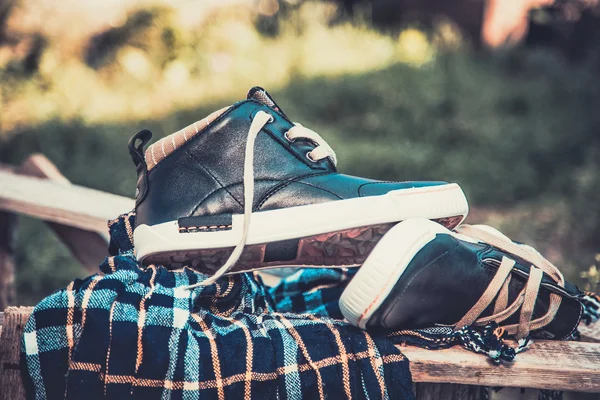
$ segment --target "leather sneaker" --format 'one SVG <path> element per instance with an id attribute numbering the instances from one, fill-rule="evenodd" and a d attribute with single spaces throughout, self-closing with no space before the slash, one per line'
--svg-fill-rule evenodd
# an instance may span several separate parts
<path id="1" fill-rule="evenodd" d="M 349 322 L 363 329 L 385 332 L 441 326 L 452 327 L 456 330 L 475 325 L 485 325 L 493 321 L 503 327 L 508 335 L 522 340 L 530 336 L 550 339 L 565 339 L 574 332 L 582 315 L 582 294 L 577 287 L 566 282 L 559 270 L 531 247 L 515 243 L 490 226 L 462 226 L 453 232 L 432 221 L 417 218 L 400 222 L 384 236 L 348 285 L 340 299 L 340 309 Z"/>
<path id="2" fill-rule="evenodd" d="M 442 182 L 384 182 L 337 173 L 335 152 L 316 132 L 290 121 L 264 89 L 257 87 L 250 90 L 246 100 L 220 110 L 193 124 L 144 148 L 151 138 L 149 130 L 141 131 L 130 140 L 129 149 L 138 173 L 134 238 L 137 259 L 145 264 L 154 263 L 176 267 L 186 265 L 210 275 L 247 271 L 258 268 L 283 266 L 349 266 L 361 264 L 383 234 L 399 221 L 416 216 L 433 219 L 451 228 L 457 226 L 468 213 L 468 203 L 458 184 Z"/>

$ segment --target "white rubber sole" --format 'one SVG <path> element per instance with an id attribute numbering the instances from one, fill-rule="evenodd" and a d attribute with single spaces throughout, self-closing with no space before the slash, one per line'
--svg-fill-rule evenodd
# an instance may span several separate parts
<path id="1" fill-rule="evenodd" d="M 416 254 L 440 233 L 451 234 L 449 230 L 439 224 L 423 218 L 412 218 L 399 223 L 389 230 L 380 240 L 344 291 L 338 302 L 342 313 L 349 323 L 362 329 L 366 329 L 366 325 L 372 316 L 386 299 Z"/>
<path id="2" fill-rule="evenodd" d="M 247 245 L 256 245 L 285 240 L 309 237 L 329 232 L 334 232 L 368 226 L 399 222 L 409 218 L 418 217 L 441 220 L 448 218 L 455 218 L 451 225 L 456 226 L 468 215 L 468 203 L 462 190 L 456 183 L 437 186 L 396 190 L 383 195 L 357 198 L 253 213 L 248 234 Z M 231 230 L 205 232 L 180 233 L 177 220 L 151 226 L 142 224 L 133 231 L 137 260 L 142 261 L 155 255 L 203 250 L 230 248 L 235 246 L 241 237 L 243 224 L 243 214 L 233 215 Z"/>

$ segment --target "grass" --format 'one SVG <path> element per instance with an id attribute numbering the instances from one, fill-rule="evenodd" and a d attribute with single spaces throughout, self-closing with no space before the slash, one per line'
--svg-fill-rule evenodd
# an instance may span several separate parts
<path id="1" fill-rule="evenodd" d="M 88 65 L 82 52 L 64 58 L 55 52 L 63 43 L 50 43 L 41 58 L 40 70 L 29 76 L 4 68 L 0 74 L 2 101 L 0 160 L 17 164 L 31 152 L 43 152 L 75 183 L 132 197 L 135 189 L 135 172 L 126 148 L 128 138 L 142 128 L 152 129 L 157 139 L 199 119 L 214 110 L 244 97 L 245 91 L 255 84 L 264 85 L 291 118 L 319 132 L 338 153 L 340 172 L 391 180 L 442 179 L 461 183 L 475 211 L 474 221 L 489 221 L 515 238 L 538 246 L 574 280 L 593 262 L 600 216 L 596 202 L 599 166 L 600 140 L 595 133 L 600 123 L 600 93 L 593 63 L 570 64 L 559 55 L 547 50 L 520 49 L 500 54 L 473 53 L 464 43 L 452 51 L 440 50 L 439 39 L 411 27 L 395 38 L 364 27 L 345 24 L 328 27 L 323 17 L 327 13 L 311 4 L 290 15 L 280 34 L 272 38 L 260 35 L 249 13 L 231 9 L 219 10 L 215 23 L 189 29 L 180 28 L 172 11 L 148 10 L 151 22 L 138 28 L 124 41 L 108 45 L 94 69 Z M 20 304 L 30 304 L 84 272 L 40 222 L 23 220 L 17 241 L 18 291 Z M 138 20 L 140 14 L 133 13 L 118 29 Z"/>

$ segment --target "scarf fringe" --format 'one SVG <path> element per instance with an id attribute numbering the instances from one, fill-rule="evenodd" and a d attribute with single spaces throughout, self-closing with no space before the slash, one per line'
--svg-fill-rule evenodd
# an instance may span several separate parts
<path id="1" fill-rule="evenodd" d="M 423 347 L 430 349 L 438 349 L 447 348 L 459 344 L 465 348 L 476 353 L 487 355 L 492 360 L 497 363 L 504 362 L 514 362 L 516 355 L 527 350 L 533 342 L 530 336 L 520 340 L 516 348 L 514 348 L 507 344 L 505 340 L 507 336 L 505 329 L 499 326 L 494 321 L 484 326 L 466 326 L 461 329 L 455 331 L 450 327 L 438 327 L 422 329 L 399 331 L 392 334 L 392 336 L 399 337 L 400 340 L 408 344 Z"/>
<path id="2" fill-rule="evenodd" d="M 579 299 L 583 307 L 582 321 L 587 325 L 597 322 L 600 317 L 600 297 L 598 294 L 591 292 L 585 292 L 583 296 Z"/>

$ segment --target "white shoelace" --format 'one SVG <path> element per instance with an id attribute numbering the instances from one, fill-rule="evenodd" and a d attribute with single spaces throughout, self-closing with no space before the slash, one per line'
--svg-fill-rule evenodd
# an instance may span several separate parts
<path id="1" fill-rule="evenodd" d="M 491 245 L 531 263 L 529 274 L 526 285 L 518 295 L 511 305 L 508 305 L 509 286 L 511 279 L 510 274 L 516 262 L 508 257 L 503 257 L 497 272 L 487 288 L 478 301 L 454 327 L 458 329 L 470 324 L 481 325 L 493 321 L 500 323 L 512 316 L 520 307 L 521 311 L 519 323 L 501 326 L 502 329 L 515 336 L 519 341 L 528 338 L 530 331 L 539 329 L 549 324 L 554 319 L 563 298 L 555 293 L 550 293 L 548 309 L 545 315 L 535 319 L 532 318 L 544 272 L 560 287 L 565 287 L 565 282 L 563 276 L 557 268 L 532 247 L 514 243 L 509 238 L 492 228 L 485 226 L 478 226 L 462 225 L 455 230 L 461 234 Z M 480 314 L 496 299 L 493 315 L 480 318 Z"/>
<path id="2" fill-rule="evenodd" d="M 334 151 L 324 139 L 317 133 L 305 127 L 298 123 L 294 123 L 295 125 L 284 134 L 287 140 L 291 142 L 299 138 L 309 139 L 318 145 L 311 151 L 306 154 L 308 158 L 313 161 L 317 161 L 325 158 L 330 157 L 335 166 L 337 163 L 337 158 Z"/>
<path id="3" fill-rule="evenodd" d="M 224 265 L 217 270 L 214 275 L 201 282 L 191 285 L 185 287 L 185 289 L 192 289 L 201 286 L 207 286 L 213 283 L 228 272 L 235 264 L 239 259 L 246 245 L 251 218 L 254 199 L 254 150 L 256 138 L 266 124 L 272 121 L 273 117 L 268 113 L 260 110 L 255 116 L 248 131 L 245 153 L 243 179 L 244 191 L 244 221 L 242 234 L 238 243 Z M 297 139 L 308 139 L 317 144 L 315 148 L 305 155 L 311 161 L 315 162 L 325 158 L 330 157 L 334 164 L 337 165 L 337 159 L 334 151 L 317 133 L 296 123 L 297 124 L 285 133 L 287 140 L 291 142 Z"/>

